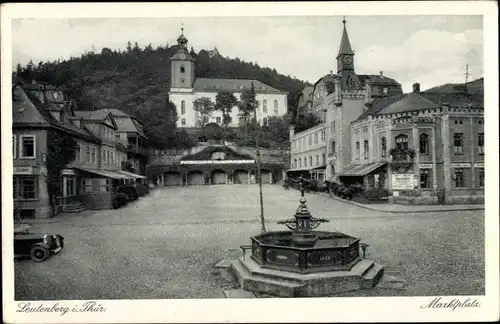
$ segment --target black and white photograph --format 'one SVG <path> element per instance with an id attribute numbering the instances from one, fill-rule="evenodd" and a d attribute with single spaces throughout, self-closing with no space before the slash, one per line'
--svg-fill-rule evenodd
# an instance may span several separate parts
<path id="1" fill-rule="evenodd" d="M 8 322 L 93 322 L 272 321 L 264 314 L 275 311 L 277 321 L 433 320 L 498 319 L 498 47 L 495 2 L 454 2 L 439 3 L 372 2 L 365 7 L 351 3 L 242 3 L 112 4 L 10 5 L 2 8 L 2 208 L 4 288 L 4 299 L 11 297 Z M 139 311 L 154 301 L 146 317 L 118 315 L 121 311 Z M 306 316 L 319 307 L 319 314 Z"/>

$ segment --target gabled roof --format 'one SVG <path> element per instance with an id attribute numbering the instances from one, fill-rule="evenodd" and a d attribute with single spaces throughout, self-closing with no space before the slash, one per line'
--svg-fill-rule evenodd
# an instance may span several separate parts
<path id="1" fill-rule="evenodd" d="M 253 81 L 255 92 L 258 93 L 266 93 L 287 94 L 286 91 L 279 90 L 272 87 L 257 80 L 241 79 L 225 79 L 203 78 L 197 78 L 194 83 L 193 88 L 194 86 L 195 91 L 220 91 L 239 92 L 251 89 L 251 85 Z"/>
<path id="2" fill-rule="evenodd" d="M 141 136 L 146 137 L 143 131 L 142 124 L 138 121 L 132 116 L 118 109 L 102 109 L 97 111 L 105 113 L 108 112 L 112 115 L 117 126 L 117 131 L 122 132 L 138 133 Z"/>

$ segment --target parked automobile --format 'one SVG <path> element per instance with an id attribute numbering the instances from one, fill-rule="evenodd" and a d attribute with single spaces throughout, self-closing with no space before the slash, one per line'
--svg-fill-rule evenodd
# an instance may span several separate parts
<path id="1" fill-rule="evenodd" d="M 14 235 L 14 257 L 29 257 L 36 262 L 41 262 L 47 260 L 51 255 L 60 253 L 64 247 L 64 237 L 60 235 L 29 233 L 27 232 L 29 227 L 23 230 L 15 230 Z"/>

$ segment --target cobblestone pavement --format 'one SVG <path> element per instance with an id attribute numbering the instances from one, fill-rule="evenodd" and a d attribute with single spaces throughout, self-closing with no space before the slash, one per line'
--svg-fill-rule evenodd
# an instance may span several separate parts
<path id="1" fill-rule="evenodd" d="M 22 260 L 15 262 L 16 300 L 105 299 L 224 298 L 223 289 L 236 289 L 236 284 L 226 269 L 217 269 L 213 267 L 219 260 L 239 257 L 240 253 L 238 246 L 250 243 L 249 236 L 260 233 L 258 186 L 234 185 L 230 186 L 210 186 L 154 189 L 149 195 L 119 210 L 90 211 L 79 214 L 62 214 L 49 221 L 33 224 L 32 232 L 50 232 L 64 235 L 66 245 L 62 253 L 42 263 Z M 469 295 L 484 294 L 484 211 L 442 212 L 438 213 L 394 214 L 367 210 L 318 195 L 308 195 L 308 204 L 313 214 L 331 220 L 320 229 L 340 231 L 360 238 L 369 245 L 366 256 L 386 266 L 386 272 L 402 275 L 408 284 L 404 289 L 374 289 L 342 294 L 342 296 L 409 296 L 432 295 Z M 292 217 L 298 204 L 299 194 L 293 190 L 285 190 L 280 186 L 267 185 L 263 187 L 267 230 L 282 229 L 275 221 Z"/>

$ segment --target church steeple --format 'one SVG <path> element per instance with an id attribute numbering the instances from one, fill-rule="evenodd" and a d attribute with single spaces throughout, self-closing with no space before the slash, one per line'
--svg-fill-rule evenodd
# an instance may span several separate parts
<path id="1" fill-rule="evenodd" d="M 360 84 L 359 80 L 354 71 L 354 51 L 352 50 L 348 35 L 347 33 L 345 15 L 342 24 L 343 22 L 343 31 L 341 39 L 339 51 L 337 57 L 337 72 L 341 79 L 343 88 L 348 89 L 352 89 L 359 88 Z"/>
<path id="2" fill-rule="evenodd" d="M 351 47 L 348 35 L 347 33 L 345 15 L 343 21 L 343 32 L 340 45 L 339 52 L 337 58 L 342 55 L 354 55 L 354 53 Z"/>
<path id="3" fill-rule="evenodd" d="M 183 32 L 184 30 L 183 24 L 182 23 L 181 30 L 181 34 L 178 38 L 177 41 L 180 48 L 187 48 L 188 39 L 185 37 Z"/>

